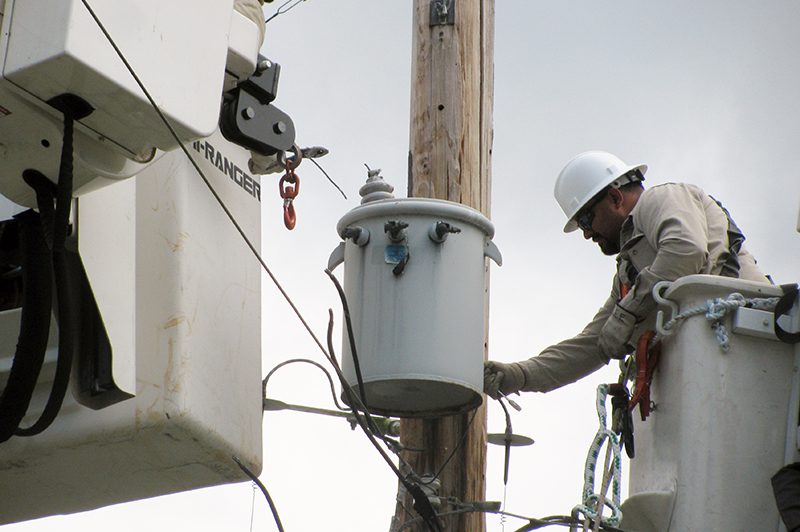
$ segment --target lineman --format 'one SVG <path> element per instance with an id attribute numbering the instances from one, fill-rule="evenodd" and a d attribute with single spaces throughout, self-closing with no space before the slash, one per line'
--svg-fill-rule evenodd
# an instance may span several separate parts
<path id="1" fill-rule="evenodd" d="M 689 274 L 711 274 L 764 282 L 770 282 L 759 270 L 753 257 L 743 247 L 744 236 L 721 204 L 694 185 L 674 183 L 659 185 L 645 190 L 642 184 L 647 165 L 629 166 L 613 154 L 600 151 L 589 151 L 576 156 L 560 172 L 555 185 L 555 197 L 568 219 L 563 232 L 582 230 L 585 239 L 594 241 L 605 255 L 617 255 L 617 269 L 609 298 L 581 333 L 547 348 L 537 356 L 515 363 L 485 362 L 484 391 L 493 398 L 518 391 L 547 392 L 575 381 L 597 370 L 614 358 L 623 358 L 636 340 L 635 329 L 656 310 L 651 288 L 659 281 L 673 281 Z"/>

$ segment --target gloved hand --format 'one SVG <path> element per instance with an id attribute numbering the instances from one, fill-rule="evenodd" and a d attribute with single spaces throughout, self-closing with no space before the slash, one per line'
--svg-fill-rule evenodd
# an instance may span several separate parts
<path id="1" fill-rule="evenodd" d="M 627 345 L 632 335 L 637 319 L 635 315 L 629 312 L 617 304 L 601 330 L 599 341 L 599 346 L 602 353 L 608 358 L 621 359 L 628 353 L 630 349 Z"/>
<path id="2" fill-rule="evenodd" d="M 525 385 L 525 377 L 521 366 L 517 363 L 503 363 L 492 361 L 486 361 L 484 364 L 484 392 L 494 399 L 498 399 L 501 392 L 506 395 L 519 391 Z"/>

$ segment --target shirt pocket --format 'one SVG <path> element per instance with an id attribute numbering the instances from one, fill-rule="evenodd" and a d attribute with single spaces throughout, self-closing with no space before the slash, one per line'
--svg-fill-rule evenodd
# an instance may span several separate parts
<path id="1" fill-rule="evenodd" d="M 642 234 L 631 238 L 625 245 L 620 254 L 621 258 L 631 263 L 635 269 L 637 275 L 645 268 L 649 266 L 654 262 L 656 255 L 656 251 Z"/>

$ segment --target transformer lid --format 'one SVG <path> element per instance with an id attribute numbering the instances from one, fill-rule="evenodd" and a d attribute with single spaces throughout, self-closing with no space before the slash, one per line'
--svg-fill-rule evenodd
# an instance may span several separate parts
<path id="1" fill-rule="evenodd" d="M 490 239 L 494 236 L 494 226 L 490 220 L 477 210 L 459 203 L 443 200 L 427 198 L 401 198 L 372 201 L 356 207 L 344 215 L 337 224 L 337 232 L 343 239 L 345 229 L 356 223 L 369 218 L 381 218 L 389 216 L 416 215 L 439 217 L 460 221 L 478 228 Z"/>

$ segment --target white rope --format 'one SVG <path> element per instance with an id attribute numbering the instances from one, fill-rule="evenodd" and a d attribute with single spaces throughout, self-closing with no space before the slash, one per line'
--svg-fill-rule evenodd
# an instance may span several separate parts
<path id="1" fill-rule="evenodd" d="M 704 305 L 691 308 L 674 316 L 662 326 L 663 331 L 656 335 L 651 342 L 651 347 L 665 336 L 672 334 L 677 327 L 685 320 L 694 316 L 703 315 L 711 322 L 711 326 L 721 350 L 727 352 L 730 346 L 730 339 L 726 328 L 723 322 L 725 317 L 732 311 L 741 307 L 748 307 L 760 310 L 774 310 L 779 298 L 775 297 L 767 298 L 745 298 L 741 293 L 732 293 L 726 298 L 715 298 L 706 301 Z"/>
<path id="2" fill-rule="evenodd" d="M 621 493 L 621 455 L 619 437 L 606 426 L 607 414 L 605 404 L 609 389 L 607 384 L 600 384 L 597 389 L 596 409 L 599 421 L 599 428 L 589 449 L 585 464 L 582 504 L 576 506 L 573 512 L 578 512 L 584 515 L 586 519 L 597 523 L 601 521 L 611 526 L 617 526 L 622 518 L 620 507 Z M 610 470 L 611 476 L 612 498 L 611 503 L 606 499 L 605 492 L 609 484 L 608 478 L 609 468 L 604 467 L 602 483 L 604 487 L 601 494 L 594 493 L 594 489 L 597 461 L 601 449 L 606 439 L 613 455 Z M 611 516 L 606 517 L 602 515 L 605 506 L 609 506 L 612 512 Z"/>

